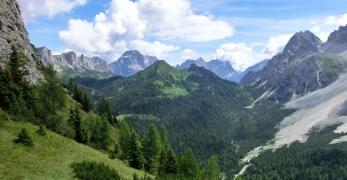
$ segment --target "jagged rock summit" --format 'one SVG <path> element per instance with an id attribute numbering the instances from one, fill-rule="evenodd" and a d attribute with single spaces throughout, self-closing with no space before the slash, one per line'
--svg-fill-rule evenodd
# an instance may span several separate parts
<path id="1" fill-rule="evenodd" d="M 59 71 L 57 72 L 62 72 L 66 70 L 71 70 L 77 72 L 95 71 L 96 72 L 108 72 L 107 62 L 97 57 L 90 58 L 84 55 L 79 56 L 74 52 L 70 52 L 64 53 L 60 55 L 53 55 L 51 50 L 45 47 L 40 47 L 42 48 L 37 48 L 36 51 L 38 56 L 41 60 L 44 65 L 47 66 L 48 64 L 52 64 L 55 70 Z"/>
<path id="2" fill-rule="evenodd" d="M 127 77 L 133 75 L 138 72 L 148 67 L 157 61 L 158 61 L 158 58 L 153 56 L 149 56 L 141 54 L 139 51 L 135 50 L 129 50 L 125 52 L 124 52 L 122 56 L 116 61 L 110 64 L 109 63 L 109 68 L 112 74 L 123 76 Z"/>
<path id="3" fill-rule="evenodd" d="M 258 72 L 250 72 L 242 79 L 242 83 L 250 84 L 259 88 L 264 89 L 264 93 L 267 93 L 269 97 L 277 101 L 287 101 L 316 90 L 327 86 L 336 80 L 339 74 L 343 72 L 347 62 L 338 54 L 330 53 L 321 49 L 325 46 L 319 38 L 309 31 L 296 33 L 289 41 L 282 52 L 272 58 L 265 67 L 264 69 Z"/>
<path id="4" fill-rule="evenodd" d="M 36 59 L 36 55 L 33 46 L 31 44 L 21 16 L 21 11 L 19 6 L 16 0 L 1 0 L 0 3 L 0 66 L 4 66 L 8 60 L 9 56 L 12 52 L 12 48 L 14 48 L 18 51 L 24 54 L 28 59 L 27 65 L 26 67 L 29 74 L 27 77 L 30 83 L 35 84 L 40 80 L 44 78 L 41 73 L 38 69 L 39 63 Z"/>
<path id="5" fill-rule="evenodd" d="M 228 61 L 224 61 L 216 59 L 211 61 L 207 62 L 202 58 L 197 58 L 199 59 L 193 60 L 189 59 L 184 62 L 180 65 L 175 66 L 179 69 L 188 69 L 193 65 L 194 65 L 205 68 L 206 69 L 213 72 L 221 78 L 222 78 L 229 81 L 235 82 L 239 82 L 240 80 L 240 75 L 237 71 L 236 72 Z"/>

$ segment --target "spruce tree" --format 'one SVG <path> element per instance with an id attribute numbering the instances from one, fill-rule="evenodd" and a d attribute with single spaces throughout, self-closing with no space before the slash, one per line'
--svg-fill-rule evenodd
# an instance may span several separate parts
<path id="1" fill-rule="evenodd" d="M 160 158 L 159 163 L 160 161 L 158 173 L 160 177 L 161 176 L 165 176 L 170 175 L 168 176 L 176 175 L 178 172 L 178 167 L 176 155 L 174 151 L 170 148 L 163 148 L 161 152 Z"/>
<path id="2" fill-rule="evenodd" d="M 219 167 L 218 162 L 217 156 L 214 155 L 209 158 L 207 163 L 203 171 L 202 179 L 203 178 L 205 180 L 220 180 L 220 174 L 221 172 Z"/>
<path id="3" fill-rule="evenodd" d="M 132 167 L 136 169 L 142 169 L 144 164 L 144 160 L 143 155 L 141 151 L 142 148 L 141 143 L 139 139 L 139 136 L 135 133 L 137 132 L 132 132 L 130 139 L 129 144 L 128 161 L 131 168 Z"/>
<path id="4" fill-rule="evenodd" d="M 82 135 L 81 122 L 81 117 L 80 112 L 78 108 L 72 108 L 70 111 L 70 117 L 69 121 L 71 124 L 75 132 L 75 135 L 74 139 L 78 142 L 80 143 L 84 143 Z"/>
<path id="5" fill-rule="evenodd" d="M 93 108 L 93 106 L 90 100 L 86 94 L 84 94 L 83 97 L 83 103 L 82 101 L 83 110 L 86 112 L 90 112 Z"/>
<path id="6" fill-rule="evenodd" d="M 145 163 L 145 170 L 153 174 L 156 174 L 158 170 L 160 154 L 161 150 L 161 140 L 158 132 L 156 127 L 152 124 L 149 129 L 148 133 L 144 140 L 143 155 L 144 153 Z"/>
<path id="7" fill-rule="evenodd" d="M 47 135 L 46 128 L 45 129 L 44 125 L 40 125 L 38 131 L 37 129 L 36 133 L 42 136 L 46 136 Z"/>
<path id="8" fill-rule="evenodd" d="M 168 136 L 168 132 L 164 125 L 161 125 L 161 126 L 159 131 L 161 140 L 162 146 L 166 148 L 170 147 L 170 145 Z"/>
<path id="9" fill-rule="evenodd" d="M 28 73 L 25 67 L 25 66 L 27 62 L 24 55 L 20 53 L 14 48 L 12 46 L 12 52 L 10 55 L 10 57 L 8 65 L 10 72 L 11 77 L 13 82 L 17 84 L 26 84 L 24 76 L 28 75 Z"/>
<path id="10" fill-rule="evenodd" d="M 121 158 L 124 160 L 128 159 L 128 155 L 130 142 L 131 135 L 133 130 L 132 130 L 126 122 L 122 122 L 120 126 L 119 141 L 121 152 L 122 153 Z"/>
<path id="11" fill-rule="evenodd" d="M 178 162 L 179 170 L 179 174 L 182 176 L 186 178 L 192 179 L 196 179 L 199 175 L 200 171 L 200 167 L 199 163 L 192 150 L 189 148 L 188 150 L 183 153 L 180 157 Z"/>
<path id="12" fill-rule="evenodd" d="M 16 139 L 13 141 L 18 144 L 22 144 L 28 146 L 33 146 L 33 141 L 28 132 L 27 129 L 24 128 L 20 130 L 22 131 L 18 134 L 18 135 Z"/>
<path id="13" fill-rule="evenodd" d="M 49 65 L 44 71 L 46 81 L 42 82 L 41 85 L 38 90 L 39 94 L 40 111 L 39 113 L 42 117 L 43 118 L 47 118 L 47 117 L 56 115 L 56 112 L 66 106 L 66 94 L 55 71 L 54 70 L 52 65 Z M 46 123 L 50 125 L 50 122 Z"/>
<path id="14" fill-rule="evenodd" d="M 99 115 L 104 116 L 106 117 L 110 124 L 114 125 L 115 123 L 113 121 L 111 109 L 109 104 L 105 97 L 103 97 L 100 101 L 97 106 L 97 111 Z"/>

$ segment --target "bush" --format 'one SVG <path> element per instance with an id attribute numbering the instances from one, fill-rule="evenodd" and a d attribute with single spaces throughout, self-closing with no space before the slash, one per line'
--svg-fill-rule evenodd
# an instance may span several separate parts
<path id="1" fill-rule="evenodd" d="M 1 109 L 0 110 L 0 128 L 4 123 L 4 122 L 9 120 L 9 117 L 7 113 Z"/>
<path id="2" fill-rule="evenodd" d="M 40 126 L 39 128 L 36 132 L 37 134 L 42 136 L 46 136 L 47 134 L 45 126 L 41 125 Z"/>
<path id="3" fill-rule="evenodd" d="M 70 166 L 72 167 L 75 174 L 75 178 L 85 180 L 120 180 L 122 179 L 116 171 L 103 163 L 91 162 L 84 161 L 80 163 L 74 163 Z"/>
<path id="4" fill-rule="evenodd" d="M 24 127 L 19 134 L 18 133 L 17 139 L 14 140 L 14 142 L 18 144 L 22 144 L 28 146 L 33 146 L 33 141 L 30 136 L 28 132 Z"/>

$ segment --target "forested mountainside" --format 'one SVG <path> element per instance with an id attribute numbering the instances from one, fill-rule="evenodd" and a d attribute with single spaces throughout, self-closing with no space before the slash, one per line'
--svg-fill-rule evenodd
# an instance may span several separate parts
<path id="1" fill-rule="evenodd" d="M 128 78 L 115 77 L 108 80 L 76 79 L 77 84 L 97 100 L 105 97 L 109 102 L 114 115 L 116 115 L 118 120 L 125 120 L 132 125 L 140 132 L 144 132 L 150 123 L 167 126 L 170 136 L 170 141 L 174 149 L 179 153 L 191 147 L 201 161 L 206 161 L 211 154 L 218 154 L 224 171 L 237 172 L 237 163 L 246 152 L 257 145 L 271 139 L 275 131 L 275 126 L 281 119 L 289 114 L 292 110 L 281 110 L 281 105 L 264 101 L 253 107 L 249 107 L 255 101 L 254 97 L 258 95 L 256 91 L 250 89 L 246 86 L 238 85 L 219 78 L 213 73 L 203 68 L 193 65 L 188 70 L 178 70 L 163 61 L 158 61 L 148 68 Z"/>

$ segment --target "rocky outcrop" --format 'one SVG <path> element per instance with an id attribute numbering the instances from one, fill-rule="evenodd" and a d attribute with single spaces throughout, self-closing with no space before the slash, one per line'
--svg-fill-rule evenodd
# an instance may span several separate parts
<path id="1" fill-rule="evenodd" d="M 38 69 L 39 63 L 35 60 L 36 58 L 35 52 L 33 47 L 30 42 L 27 31 L 26 32 L 25 26 L 22 20 L 21 13 L 19 6 L 15 0 L 1 0 L 0 3 L 0 65 L 4 66 L 8 60 L 9 56 L 11 53 L 13 48 L 22 53 L 28 58 L 27 66 L 26 67 L 29 74 L 27 77 L 30 83 L 35 84 L 40 80 L 44 78 L 41 73 Z"/>
<path id="2" fill-rule="evenodd" d="M 282 53 L 275 56 L 271 59 L 263 70 L 256 72 L 250 72 L 242 79 L 242 83 L 246 84 L 250 84 L 265 91 L 269 91 L 272 99 L 276 101 L 286 101 L 296 97 L 316 90 L 327 86 L 336 80 L 339 74 L 343 71 L 346 66 L 346 63 L 342 57 L 335 54 L 326 53 L 321 51 L 322 42 L 312 32 L 307 31 L 297 33 L 291 38 Z"/>
<path id="3" fill-rule="evenodd" d="M 234 70 L 230 63 L 227 61 L 218 60 L 218 59 L 207 62 L 202 58 L 200 58 L 196 60 L 187 60 L 183 63 L 180 65 L 175 66 L 179 69 L 186 69 L 190 68 L 193 64 L 197 66 L 202 67 L 208 70 L 213 72 L 218 76 L 223 79 L 234 82 L 239 82 L 240 80 L 240 74 Z"/>
<path id="4" fill-rule="evenodd" d="M 159 59 L 153 56 L 147 56 L 140 53 L 139 51 L 135 50 L 129 50 L 124 53 L 118 60 L 110 64 L 109 63 L 109 68 L 112 74 L 127 77 L 133 75 L 138 72 L 143 70 L 151 65 L 157 61 Z"/>
<path id="5" fill-rule="evenodd" d="M 347 25 L 345 26 L 338 27 L 340 28 L 329 35 L 328 40 L 321 48 L 321 50 L 328 53 L 332 53 L 344 55 L 345 58 L 347 58 Z"/>
<path id="6" fill-rule="evenodd" d="M 90 58 L 84 55 L 79 56 L 74 52 L 62 53 L 64 54 L 58 55 L 53 55 L 51 50 L 45 47 L 41 47 L 43 48 L 37 48 L 36 51 L 39 58 L 46 67 L 48 64 L 52 64 L 55 70 L 59 72 L 62 72 L 66 70 L 70 70 L 78 72 L 94 71 L 99 72 L 108 72 L 107 62 L 97 57 Z"/>

